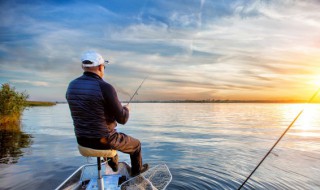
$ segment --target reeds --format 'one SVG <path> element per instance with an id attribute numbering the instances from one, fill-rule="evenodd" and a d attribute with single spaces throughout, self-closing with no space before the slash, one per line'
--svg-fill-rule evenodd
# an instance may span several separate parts
<path id="1" fill-rule="evenodd" d="M 20 121 L 20 119 L 22 112 L 27 105 L 27 101 L 28 95 L 26 92 L 16 92 L 14 87 L 12 87 L 7 83 L 3 84 L 0 90 L 0 129 L 6 128 L 7 125 L 11 126 L 11 124 L 18 124 Z"/>

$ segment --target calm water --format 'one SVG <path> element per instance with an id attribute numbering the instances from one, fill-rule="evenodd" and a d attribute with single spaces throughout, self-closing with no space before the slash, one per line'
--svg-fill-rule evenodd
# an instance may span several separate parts
<path id="1" fill-rule="evenodd" d="M 142 140 L 144 161 L 152 165 L 166 163 L 172 172 L 173 180 L 167 189 L 237 189 L 305 104 L 162 104 L 132 104 L 130 119 L 126 126 L 118 126 L 118 129 Z M 95 163 L 95 159 L 87 159 L 81 156 L 78 152 L 69 111 L 66 104 L 61 104 L 51 107 L 36 107 L 25 110 L 22 123 L 22 133 L 0 133 L 1 148 L 0 181 L 0 189 L 54 189 L 78 167 L 88 162 Z M 315 105 L 308 105 L 304 113 L 284 138 L 247 183 L 244 189 L 320 189 L 320 104 Z M 129 156 L 120 153 L 120 159 L 129 162 Z"/>

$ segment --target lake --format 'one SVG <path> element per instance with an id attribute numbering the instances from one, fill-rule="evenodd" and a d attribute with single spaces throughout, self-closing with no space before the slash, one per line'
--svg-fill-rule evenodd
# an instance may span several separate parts
<path id="1" fill-rule="evenodd" d="M 304 106 L 305 111 L 242 189 L 320 189 L 320 104 L 306 104 L 235 103 L 133 103 L 131 107 L 130 118 L 126 126 L 118 125 L 118 131 L 124 132 L 141 140 L 142 144 L 143 160 L 153 166 L 163 163 L 167 164 L 173 176 L 173 180 L 167 189 L 237 189 L 264 156 Z M 0 137 L 1 147 L 0 180 L 0 189 L 54 189 L 81 165 L 96 162 L 94 158 L 88 159 L 81 156 L 78 152 L 68 105 L 63 103 L 50 107 L 32 107 L 24 111 L 22 119 L 22 132 L 1 133 Z M 130 163 L 129 155 L 119 154 L 120 160 Z"/>

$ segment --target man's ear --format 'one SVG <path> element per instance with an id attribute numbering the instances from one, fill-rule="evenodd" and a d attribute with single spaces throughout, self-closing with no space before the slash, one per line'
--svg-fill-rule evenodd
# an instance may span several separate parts
<path id="1" fill-rule="evenodd" d="M 102 72 L 104 71 L 103 65 L 99 65 L 99 71 Z"/>

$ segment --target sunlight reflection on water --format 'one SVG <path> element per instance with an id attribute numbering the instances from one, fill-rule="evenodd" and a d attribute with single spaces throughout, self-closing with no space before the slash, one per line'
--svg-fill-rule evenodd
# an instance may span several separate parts
<path id="1" fill-rule="evenodd" d="M 173 180 L 167 189 L 237 189 L 245 179 L 302 108 L 304 104 L 167 104 L 132 104 L 129 122 L 124 126 L 119 125 L 117 129 L 142 140 L 144 161 L 154 165 L 161 163 L 167 163 L 173 175 Z M 77 151 L 70 114 L 66 103 L 51 107 L 38 107 L 30 108 L 23 113 L 23 131 L 33 136 L 33 142 L 30 147 L 24 149 L 25 155 L 19 158 L 18 163 L 11 165 L 0 165 L 0 187 L 7 189 L 19 189 L 23 188 L 36 189 L 53 189 L 77 168 L 87 162 L 86 158 L 81 157 Z M 320 122 L 317 116 L 320 114 L 320 104 L 308 105 L 308 109 L 296 123 L 252 177 L 244 189 L 320 189 L 320 170 Z M 120 154 L 120 159 L 129 162 L 129 155 Z M 43 180 L 31 181 L 34 177 L 39 177 Z M 22 179 L 18 181 L 10 180 L 17 177 Z M 21 178 L 21 170 L 25 175 Z"/>

